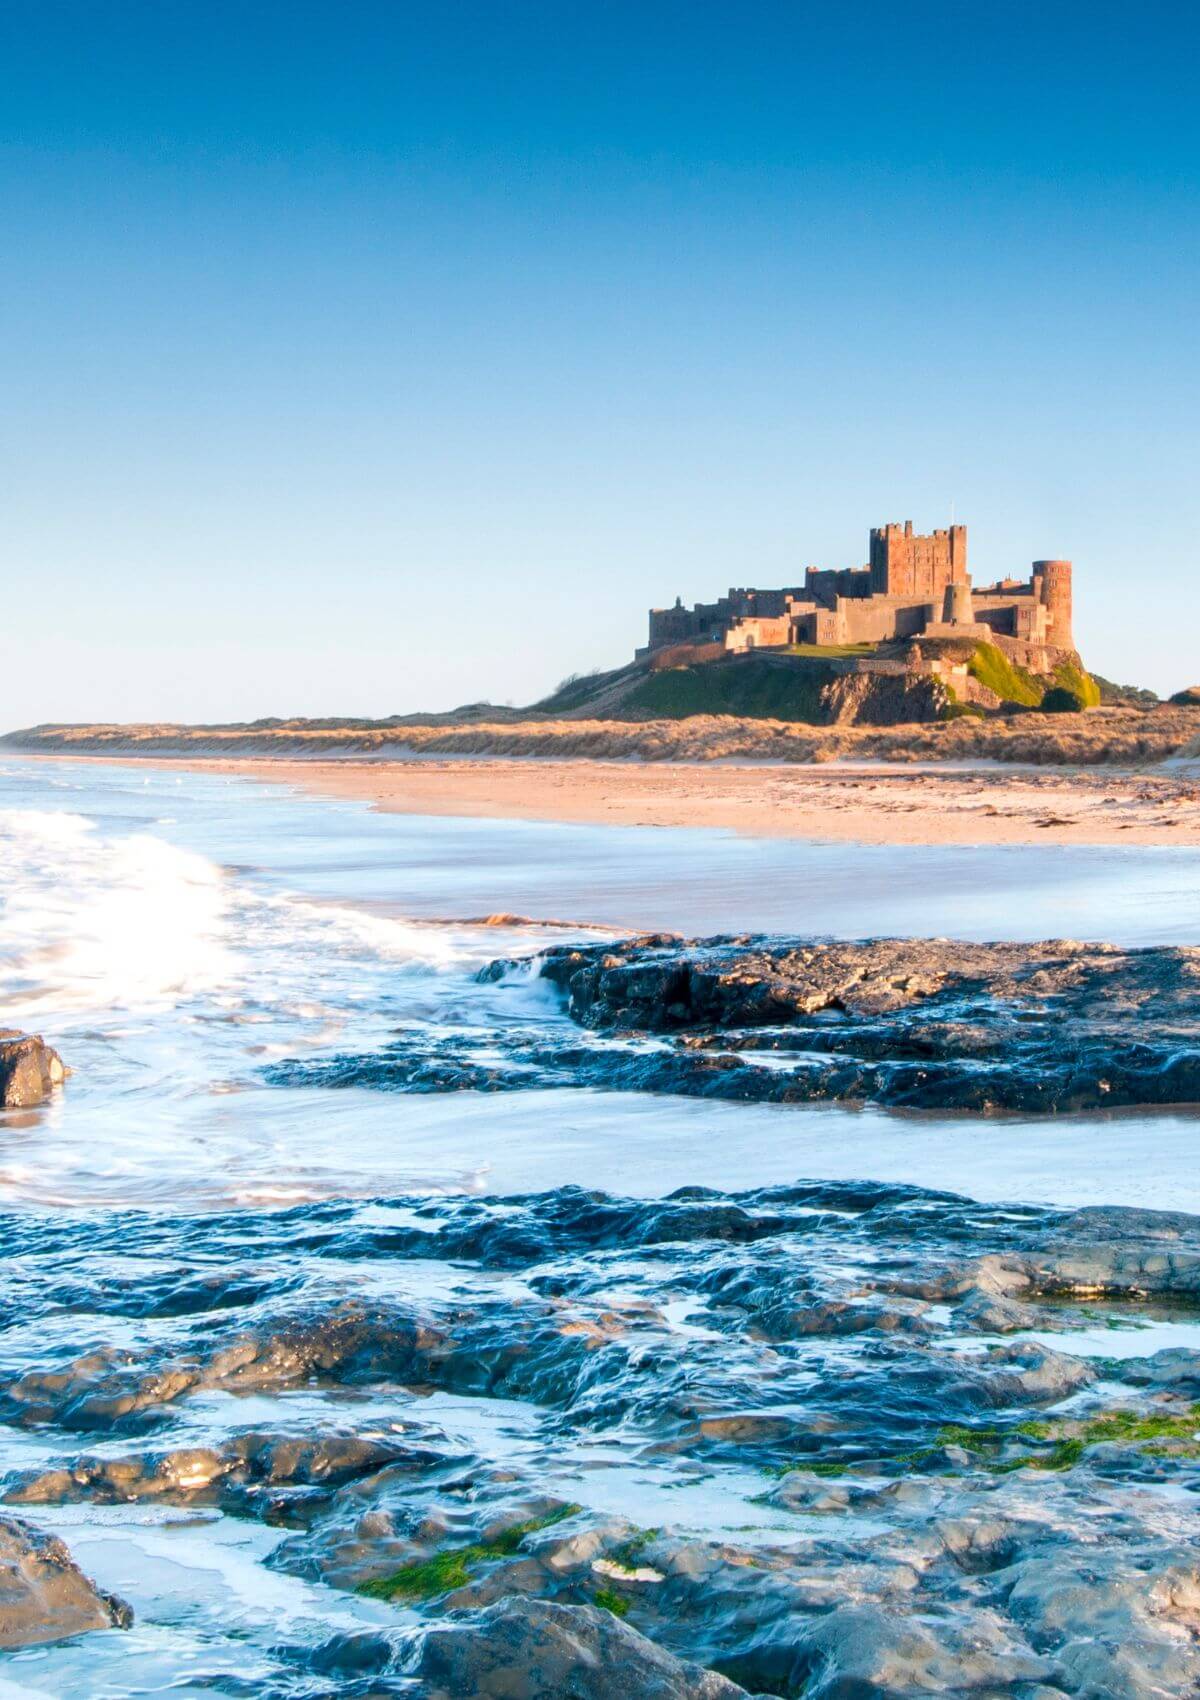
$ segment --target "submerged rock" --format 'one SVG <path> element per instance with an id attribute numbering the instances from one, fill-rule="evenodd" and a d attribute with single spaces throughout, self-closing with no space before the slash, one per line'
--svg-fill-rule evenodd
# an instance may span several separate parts
<path id="1" fill-rule="evenodd" d="M 54 1088 L 62 1084 L 66 1071 L 60 1056 L 38 1036 L 22 1034 L 14 1030 L 0 1030 L 0 1106 L 7 1108 L 25 1108 L 40 1105 L 49 1097 Z"/>
<path id="2" fill-rule="evenodd" d="M 608 1611 L 584 1606 L 568 1607 L 514 1595 L 478 1613 L 445 1620 L 422 1633 L 407 1663 L 422 1684 L 422 1700 L 738 1700 L 746 1691 L 718 1674 L 681 1660 L 633 1630 Z"/>
<path id="3" fill-rule="evenodd" d="M 691 940 L 649 935 L 613 943 L 555 948 L 521 962 L 497 960 L 479 976 L 496 987 L 498 1024 L 452 1034 L 409 1027 L 373 1053 L 285 1060 L 266 1069 L 267 1079 L 286 1085 L 363 1086 L 413 1093 L 583 1088 L 675 1094 L 737 1102 L 876 1102 L 893 1108 L 1055 1114 L 1137 1105 L 1161 1107 L 1200 1104 L 1200 948 L 1127 948 L 1062 940 L 1034 944 L 892 939 L 825 943 L 755 936 Z M 505 994 L 527 985 L 532 974 L 560 990 L 571 1018 L 590 1033 L 580 1040 L 564 1036 L 561 1022 L 502 1024 Z"/>
<path id="4" fill-rule="evenodd" d="M 597 1032 L 675 1034 L 680 1048 L 642 1058 L 645 1088 L 772 1101 L 871 1100 L 901 1107 L 1058 1113 L 1124 1105 L 1170 1105 L 1200 1102 L 1200 949 L 1159 947 L 1135 950 L 1063 940 L 1031 944 L 885 939 L 853 943 L 816 943 L 749 936 L 686 941 L 654 934 L 618 943 L 548 950 L 537 971 L 563 991 L 571 1017 Z M 623 1084 L 630 1083 L 627 1055 L 612 1057 Z M 498 964 L 484 974 L 500 980 L 512 965 Z M 746 1066 L 755 1055 L 770 1053 L 770 1066 Z"/>
<path id="5" fill-rule="evenodd" d="M 79 1569 L 63 1541 L 9 1517 L 0 1517 L 0 1648 L 9 1649 L 62 1640 L 91 1630 L 129 1627 L 133 1612 L 123 1601 L 98 1589 Z"/>
<path id="6" fill-rule="evenodd" d="M 1194 1694 L 1200 1681 L 1195 1627 L 1200 1606 L 1200 1568 L 1193 1548 L 1166 1548 L 1158 1544 L 1100 1550 L 1065 1551 L 1023 1559 L 995 1577 L 1009 1614 L 1036 1645 L 1054 1653 L 1059 1686 L 1071 1694 L 1108 1700 L 1146 1700 L 1149 1696 Z"/>
<path id="7" fill-rule="evenodd" d="M 871 1603 L 839 1605 L 806 1624 L 787 1620 L 743 1656 L 757 1676 L 777 1683 L 780 1694 L 814 1700 L 887 1700 L 932 1695 L 1029 1696 L 1043 1680 L 1056 1675 L 1053 1662 L 1018 1644 L 1004 1628 L 980 1614 L 964 1632 L 964 1625 L 944 1621 L 929 1625 L 883 1610 Z"/>
<path id="8" fill-rule="evenodd" d="M 235 1514 L 255 1513 L 280 1521 L 301 1518 L 347 1483 L 368 1479 L 383 1472 L 427 1472 L 443 1462 L 443 1453 L 394 1435 L 330 1432 L 299 1435 L 248 1431 L 231 1437 L 222 1447 L 190 1447 L 121 1456 L 81 1456 L 61 1466 L 14 1476 L 3 1495 L 8 1504 L 93 1502 L 113 1505 L 159 1499 L 178 1504 L 216 1504 Z"/>

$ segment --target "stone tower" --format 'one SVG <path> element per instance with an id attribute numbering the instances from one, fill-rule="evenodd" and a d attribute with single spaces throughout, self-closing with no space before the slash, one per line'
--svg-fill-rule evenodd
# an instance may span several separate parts
<path id="1" fill-rule="evenodd" d="M 971 588 L 969 580 L 947 584 L 944 593 L 942 611 L 942 623 L 950 625 L 973 625 L 975 620 Z"/>
<path id="2" fill-rule="evenodd" d="M 907 520 L 904 525 L 894 524 L 872 529 L 870 536 L 870 594 L 909 597 L 926 596 L 940 605 L 946 586 L 966 581 L 967 538 L 965 525 L 956 525 L 928 534 L 914 534 L 912 522 Z"/>
<path id="3" fill-rule="evenodd" d="M 1047 624 L 1046 641 L 1059 648 L 1075 649 L 1072 628 L 1072 566 L 1070 560 L 1037 560 L 1033 564 L 1033 580 L 1041 601 L 1047 610 Z"/>

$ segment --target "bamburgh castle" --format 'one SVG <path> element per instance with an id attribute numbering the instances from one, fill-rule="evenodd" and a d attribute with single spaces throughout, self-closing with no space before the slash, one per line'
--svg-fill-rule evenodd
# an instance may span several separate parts
<path id="1" fill-rule="evenodd" d="M 1073 652 L 1071 563 L 1063 560 L 1035 560 L 1028 580 L 1006 579 L 984 587 L 973 588 L 967 569 L 967 530 L 963 524 L 917 536 L 910 521 L 871 530 L 868 564 L 843 570 L 807 569 L 803 586 L 770 590 L 734 588 L 715 603 L 650 611 L 648 646 L 637 655 L 665 659 L 662 653 L 678 645 L 710 654 L 809 645 L 824 647 L 883 644 L 898 640 L 947 639 L 996 640 L 1034 671 L 1049 672 L 1059 652 Z"/>

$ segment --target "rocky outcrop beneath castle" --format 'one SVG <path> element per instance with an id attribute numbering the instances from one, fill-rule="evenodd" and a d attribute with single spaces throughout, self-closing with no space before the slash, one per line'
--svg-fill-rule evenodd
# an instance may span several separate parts
<path id="1" fill-rule="evenodd" d="M 64 1542 L 8 1516 L 0 1517 L 0 1648 L 11 1649 L 66 1639 L 93 1630 L 130 1626 L 132 1613 L 126 1603 L 98 1589 L 78 1568 Z"/>
<path id="2" fill-rule="evenodd" d="M 46 1044 L 41 1037 L 23 1034 L 13 1030 L 0 1030 L 0 1106 L 7 1108 L 34 1107 L 44 1102 L 63 1081 L 67 1072 L 58 1053 Z"/>
<path id="3" fill-rule="evenodd" d="M 1200 950 L 1185 948 L 1124 949 L 1066 941 L 984 945 L 944 940 L 895 940 L 818 944 L 754 937 L 692 941 L 653 936 L 612 945 L 552 950 L 540 960 L 539 973 L 562 990 L 573 1019 L 596 1032 L 669 1035 L 676 1043 L 644 1058 L 647 1088 L 776 1101 L 872 1101 L 898 1107 L 1060 1113 L 1126 1105 L 1178 1105 L 1200 1102 Z"/>
<path id="4" fill-rule="evenodd" d="M 955 667 L 919 653 L 874 653 L 851 656 L 798 655 L 763 650 L 704 662 L 697 653 L 679 651 L 674 665 L 663 668 L 653 656 L 642 671 L 621 681 L 599 710 L 619 720 L 690 717 L 698 714 L 774 716 L 784 721 L 823 727 L 894 727 L 938 724 L 958 696 L 966 674 L 965 662 Z"/>
<path id="5" fill-rule="evenodd" d="M 913 673 L 883 674 L 857 670 L 839 673 L 820 689 L 821 724 L 883 726 L 937 722 L 952 698 L 938 679 Z"/>
<path id="6" fill-rule="evenodd" d="M 565 712 L 575 717 L 583 712 L 623 720 L 710 715 L 744 715 L 828 727 L 923 726 L 954 719 L 964 706 L 1007 715 L 1035 710 L 1054 686 L 1071 690 L 1079 708 L 1096 706 L 1099 693 L 1075 650 L 997 635 L 986 628 L 939 626 L 905 639 L 839 649 L 754 648 L 713 658 L 711 647 L 678 645 L 651 653 L 636 668 L 595 680 L 589 692 L 577 684 L 563 700 Z"/>

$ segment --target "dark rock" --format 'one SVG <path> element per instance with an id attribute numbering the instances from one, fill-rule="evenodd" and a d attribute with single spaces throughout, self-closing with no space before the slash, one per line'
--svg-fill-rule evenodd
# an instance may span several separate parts
<path id="1" fill-rule="evenodd" d="M 395 1665 L 398 1650 L 394 1637 L 379 1632 L 366 1630 L 336 1635 L 303 1655 L 304 1666 L 315 1674 L 346 1679 L 384 1674 Z"/>
<path id="2" fill-rule="evenodd" d="M 309 1433 L 299 1436 L 251 1431 L 235 1436 L 220 1447 L 195 1447 L 117 1457 L 82 1456 L 63 1466 L 15 1477 L 3 1495 L 9 1504 L 92 1502 L 108 1505 L 155 1499 L 184 1504 L 217 1504 L 236 1514 L 252 1509 L 279 1522 L 309 1511 L 346 1483 L 363 1480 L 384 1472 L 427 1471 L 443 1462 L 443 1454 L 424 1446 L 409 1444 L 397 1436 Z"/>
<path id="3" fill-rule="evenodd" d="M 958 1326 L 982 1333 L 1003 1333 L 1019 1331 L 1045 1325 L 1045 1320 L 1035 1308 L 1004 1295 L 976 1289 L 954 1308 L 953 1319 Z"/>
<path id="4" fill-rule="evenodd" d="M 133 1613 L 124 1602 L 98 1589 L 78 1568 L 63 1541 L 9 1517 L 0 1517 L 0 1647 L 9 1649 L 62 1640 L 91 1630 L 129 1627 Z"/>
<path id="5" fill-rule="evenodd" d="M 803 1694 L 806 1700 L 867 1700 L 936 1694 L 995 1695 L 1029 1692 L 1029 1687 L 1055 1674 L 1054 1664 L 1015 1642 L 1003 1629 L 981 1616 L 965 1635 L 960 1625 L 939 1623 L 936 1627 L 894 1615 L 869 1604 L 842 1605 L 779 1644 L 776 1655 L 787 1694 Z"/>
<path id="6" fill-rule="evenodd" d="M 1200 1663 L 1193 1626 L 1200 1593 L 1200 1569 L 1194 1549 L 1124 1545 L 1104 1550 L 1063 1550 L 1029 1556 L 996 1575 L 1010 1617 L 1022 1626 L 1033 1643 L 1054 1656 L 1060 1673 L 1058 1682 L 1067 1692 L 1097 1700 L 1148 1700 L 1149 1696 L 1190 1694 L 1200 1686 Z"/>
<path id="7" fill-rule="evenodd" d="M 1065 941 L 1026 944 L 884 939 L 855 943 L 814 943 L 752 937 L 683 941 L 655 935 L 618 943 L 551 950 L 541 960 L 540 973 L 563 991 L 572 1018 L 595 1031 L 674 1033 L 684 1048 L 668 1060 L 661 1051 L 643 1059 L 644 1087 L 773 1101 L 872 1100 L 899 1107 L 1058 1113 L 1133 1104 L 1173 1105 L 1200 1101 L 1200 952 L 1192 948 L 1125 949 Z M 760 1049 L 775 1052 L 772 1067 L 740 1070 L 734 1078 L 704 1076 L 682 1060 L 713 1041 L 744 1059 Z M 629 1085 L 627 1053 L 611 1062 Z"/>
<path id="8" fill-rule="evenodd" d="M 54 1088 L 62 1084 L 66 1071 L 58 1053 L 46 1045 L 41 1037 L 21 1034 L 13 1030 L 0 1030 L 0 1106 L 7 1108 L 25 1108 L 40 1105 L 49 1097 Z"/>
<path id="9" fill-rule="evenodd" d="M 225 1682 L 230 1694 L 440 1695 L 718 1694 L 714 1669 L 745 1691 L 820 1700 L 921 1700 L 933 1693 L 992 1700 L 1200 1694 L 1200 1584 L 1190 1566 L 1200 1547 L 1200 1355 L 1184 1349 L 1132 1361 L 1107 1359 L 1103 1324 L 1184 1311 L 1200 1289 L 1200 1219 L 1172 1212 L 994 1205 L 899 1185 L 801 1182 L 728 1194 L 693 1186 L 662 1198 L 621 1198 L 573 1187 L 519 1197 L 429 1195 L 391 1211 L 328 1198 L 264 1215 L 155 1216 L 142 1223 L 146 1304 L 131 1305 L 130 1217 L 122 1211 L 56 1220 L 53 1256 L 34 1268 L 28 1213 L 10 1215 L 0 1283 L 11 1313 L 55 1322 L 9 1330 L 0 1343 L 0 1415 L 37 1429 L 37 1471 L 5 1479 L 10 1502 L 206 1507 L 274 1525 L 271 1569 L 367 1595 L 370 1623 L 317 1643 L 304 1634 L 270 1650 L 290 1674 Z M 725 1493 L 734 1493 L 707 1536 L 670 1528 L 693 1510 L 671 1487 Z M 610 1467 L 645 1480 L 643 1527 L 611 1514 Z M 1081 1297 L 1096 1355 L 1066 1356 L 1020 1331 L 1079 1328 Z M 237 1393 L 285 1393 L 270 1428 L 239 1428 Z M 510 1402 L 460 1434 L 447 1412 L 464 1400 Z M 167 1432 L 152 1443 L 113 1441 L 152 1422 Z M 1005 1327 L 1001 1344 L 964 1337 Z"/>
<path id="10" fill-rule="evenodd" d="M 408 1661 L 411 1672 L 421 1680 L 425 1700 L 736 1700 L 746 1692 L 724 1677 L 678 1659 L 602 1609 L 565 1606 L 514 1596 L 473 1615 L 448 1619 L 423 1632 Z"/>
<path id="11" fill-rule="evenodd" d="M 150 1374 L 131 1373 L 126 1354 L 95 1350 L 55 1371 L 36 1371 L 0 1387 L 0 1409 L 9 1419 L 33 1423 L 52 1420 L 69 1429 L 106 1431 L 140 1427 L 157 1419 L 163 1407 L 192 1392 L 219 1388 L 238 1393 L 283 1388 L 317 1377 L 347 1385 L 390 1377 L 413 1383 L 426 1379 L 429 1366 L 447 1342 L 423 1317 L 401 1308 L 373 1307 L 349 1302 L 315 1314 L 287 1318 L 278 1328 L 262 1332 L 239 1332 L 223 1340 L 206 1341 L 204 1353 L 172 1359 Z"/>
<path id="12" fill-rule="evenodd" d="M 1200 1395 L 1200 1352 L 1185 1348 L 1166 1348 L 1146 1358 L 1131 1358 L 1122 1360 L 1119 1366 L 1121 1379 L 1134 1386 L 1150 1387 L 1159 1390 L 1185 1393 L 1193 1397 Z"/>

